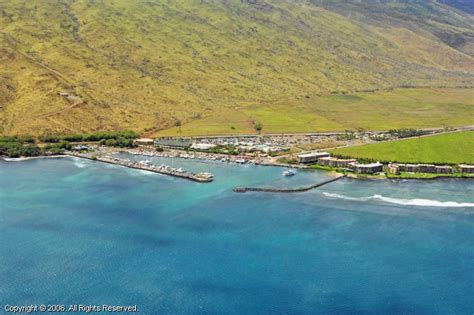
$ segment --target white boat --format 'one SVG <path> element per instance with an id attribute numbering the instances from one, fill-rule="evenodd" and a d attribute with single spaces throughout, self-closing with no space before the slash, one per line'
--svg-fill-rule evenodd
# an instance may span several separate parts
<path id="1" fill-rule="evenodd" d="M 145 165 L 150 165 L 151 163 L 151 161 L 147 160 L 143 160 L 138 163 Z"/>
<path id="2" fill-rule="evenodd" d="M 291 170 L 287 170 L 283 172 L 282 175 L 285 176 L 291 176 L 295 175 L 295 172 Z"/>
<path id="3" fill-rule="evenodd" d="M 206 178 L 213 178 L 214 176 L 213 174 L 206 172 L 201 172 L 197 174 L 196 175 L 196 176 Z"/>
<path id="4" fill-rule="evenodd" d="M 184 172 L 183 168 L 179 168 L 175 171 L 182 173 Z"/>
<path id="5" fill-rule="evenodd" d="M 247 161 L 244 159 L 236 159 L 235 162 L 239 164 L 245 164 Z"/>

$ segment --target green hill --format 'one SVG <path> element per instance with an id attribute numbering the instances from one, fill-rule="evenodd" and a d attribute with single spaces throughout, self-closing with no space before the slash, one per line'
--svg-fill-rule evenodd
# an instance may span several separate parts
<path id="1" fill-rule="evenodd" d="M 3 134 L 79 132 L 102 130 L 130 129 L 151 134 L 178 132 L 173 126 L 180 123 L 183 130 L 197 124 L 202 128 L 214 124 L 207 133 L 238 133 L 251 131 L 256 121 L 263 121 L 263 131 L 290 131 L 335 130 L 383 125 L 366 122 L 359 124 L 357 118 L 347 123 L 344 116 L 366 107 L 356 98 L 354 103 L 348 99 L 342 104 L 330 98 L 331 93 L 357 94 L 396 88 L 433 87 L 442 89 L 414 91 L 418 96 L 411 101 L 404 89 L 364 94 L 376 108 L 375 120 L 393 112 L 393 106 L 383 107 L 387 94 L 403 98 L 403 106 L 395 111 L 401 116 L 431 108 L 426 122 L 420 114 L 409 127 L 466 124 L 472 122 L 473 91 L 474 81 L 474 17 L 467 12 L 437 1 L 383 1 L 209 0 L 170 1 L 146 0 L 46 0 L 42 1 L 0 0 L 0 121 Z M 446 123 L 445 115 L 458 118 Z M 425 105 L 422 101 L 425 97 L 434 101 Z"/>

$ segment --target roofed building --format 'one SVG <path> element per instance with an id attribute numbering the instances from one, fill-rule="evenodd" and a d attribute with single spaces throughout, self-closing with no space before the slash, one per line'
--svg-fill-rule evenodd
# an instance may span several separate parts
<path id="1" fill-rule="evenodd" d="M 474 165 L 461 164 L 460 163 L 459 168 L 462 174 L 463 173 L 474 173 Z"/>
<path id="2" fill-rule="evenodd" d="M 297 162 L 306 164 L 313 163 L 317 162 L 319 158 L 325 157 L 329 157 L 330 155 L 329 153 L 325 152 L 310 152 L 312 153 L 300 154 L 297 156 L 299 161 Z"/>
<path id="3" fill-rule="evenodd" d="M 398 175 L 400 174 L 400 165 L 396 164 L 390 164 L 387 166 L 387 170 L 389 174 Z"/>
<path id="4" fill-rule="evenodd" d="M 136 139 L 134 142 L 139 145 L 153 145 L 154 143 L 154 139 L 148 138 L 139 138 L 141 139 Z"/>
<path id="5" fill-rule="evenodd" d="M 453 172 L 453 168 L 450 166 L 437 166 L 433 164 L 391 164 L 390 166 L 394 167 L 397 166 L 399 170 L 400 171 L 404 172 L 419 173 L 431 173 L 444 174 L 448 174 Z"/>
<path id="6" fill-rule="evenodd" d="M 437 174 L 449 174 L 453 173 L 453 168 L 450 166 L 436 166 L 435 169 Z"/>
<path id="7" fill-rule="evenodd" d="M 341 159 L 334 157 L 322 157 L 318 159 L 318 164 L 322 166 L 327 166 L 337 168 L 348 168 L 350 163 L 353 163 L 357 161 L 354 159 Z"/>
<path id="8" fill-rule="evenodd" d="M 383 171 L 383 164 L 379 163 L 379 162 L 367 164 L 360 164 L 356 162 L 352 162 L 354 163 L 350 163 L 349 167 L 355 171 L 355 172 L 363 174 L 371 174 L 381 172 Z"/>
<path id="9" fill-rule="evenodd" d="M 418 172 L 423 173 L 436 173 L 436 166 L 432 164 L 419 164 L 418 167 Z"/>
<path id="10" fill-rule="evenodd" d="M 185 139 L 175 139 L 157 138 L 159 139 L 155 139 L 154 144 L 159 147 L 169 149 L 173 149 L 184 150 L 188 149 L 191 145 L 192 144 L 191 140 Z"/>

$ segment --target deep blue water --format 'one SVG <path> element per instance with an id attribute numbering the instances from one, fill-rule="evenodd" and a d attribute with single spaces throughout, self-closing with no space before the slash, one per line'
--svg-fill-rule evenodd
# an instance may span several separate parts
<path id="1" fill-rule="evenodd" d="M 178 314 L 199 313 L 270 314 L 367 313 L 390 314 L 474 314 L 474 181 L 464 180 L 421 181 L 358 180 L 343 179 L 313 191 L 297 194 L 232 193 L 233 186 L 299 186 L 328 179 L 327 173 L 316 171 L 299 171 L 292 179 L 281 176 L 282 168 L 170 159 L 153 159 L 158 164 L 163 162 L 195 171 L 212 171 L 216 177 L 213 183 L 203 184 L 97 162 L 66 158 L 62 159 L 0 163 L 0 306 L 25 304 L 84 304 L 137 305 L 142 314 Z"/>

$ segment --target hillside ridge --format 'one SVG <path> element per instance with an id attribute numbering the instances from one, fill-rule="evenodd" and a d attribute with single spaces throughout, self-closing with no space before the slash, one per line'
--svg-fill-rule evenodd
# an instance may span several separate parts
<path id="1" fill-rule="evenodd" d="M 214 116 L 223 111 L 247 116 L 250 124 L 259 118 L 248 114 L 251 110 L 285 102 L 296 108 L 313 101 L 316 108 L 321 98 L 333 94 L 353 94 L 372 91 L 387 91 L 396 88 L 472 88 L 474 84 L 474 18 L 462 5 L 462 0 L 442 1 L 345 1 L 311 0 L 305 1 L 271 0 L 128 1 L 124 0 L 108 1 L 70 0 L 33 2 L 24 0 L 1 0 L 0 5 L 0 124 L 3 134 L 42 134 L 127 129 L 153 134 L 161 130 Z M 346 128 L 337 121 L 327 122 L 324 113 L 318 112 L 321 122 L 332 128 Z"/>

